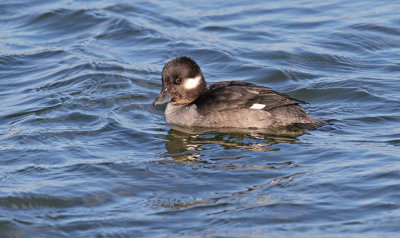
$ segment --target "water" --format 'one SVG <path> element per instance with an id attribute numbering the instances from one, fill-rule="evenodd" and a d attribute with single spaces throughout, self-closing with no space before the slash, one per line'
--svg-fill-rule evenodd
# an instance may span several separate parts
<path id="1" fill-rule="evenodd" d="M 331 237 L 392 237 L 400 233 L 400 95 L 400 22 L 398 1 L 234 1 L 217 3 L 213 1 L 143 1 L 3 1 L 0 5 L 0 237 Z M 331 124 L 318 130 L 296 135 L 289 133 L 261 135 L 247 132 L 183 130 L 165 125 L 162 107 L 153 107 L 151 103 L 161 88 L 160 73 L 163 65 L 172 58 L 183 55 L 190 56 L 199 63 L 208 83 L 226 80 L 241 80 L 267 86 L 311 104 L 304 107 L 313 117 L 331 119 Z"/>

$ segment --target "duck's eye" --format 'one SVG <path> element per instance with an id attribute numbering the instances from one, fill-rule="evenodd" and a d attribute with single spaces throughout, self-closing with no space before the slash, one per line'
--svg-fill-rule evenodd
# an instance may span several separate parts
<path id="1" fill-rule="evenodd" d="M 176 83 L 180 84 L 182 81 L 182 77 L 181 79 L 180 77 L 176 79 Z"/>

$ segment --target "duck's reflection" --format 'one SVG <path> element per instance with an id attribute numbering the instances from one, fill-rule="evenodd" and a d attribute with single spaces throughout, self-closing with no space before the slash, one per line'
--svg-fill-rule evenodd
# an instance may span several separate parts
<path id="1" fill-rule="evenodd" d="M 196 152 L 199 152 L 203 150 L 206 145 L 217 145 L 221 147 L 225 150 L 240 149 L 251 151 L 263 151 L 280 150 L 277 148 L 271 148 L 272 145 L 280 143 L 296 143 L 298 137 L 305 134 L 305 130 L 294 127 L 277 128 L 277 129 L 267 131 L 258 129 L 231 129 L 227 128 L 219 129 L 189 128 L 174 126 L 168 131 L 165 142 L 167 153 L 174 159 L 183 162 L 198 161 L 202 155 Z"/>
<path id="2" fill-rule="evenodd" d="M 274 186 L 290 182 L 305 172 L 292 160 L 252 160 L 250 156 L 261 153 L 248 153 L 248 151 L 258 152 L 279 150 L 278 146 L 272 146 L 281 143 L 297 143 L 298 137 L 307 133 L 305 130 L 293 127 L 265 131 L 253 129 L 222 129 L 184 128 L 175 126 L 170 128 L 165 138 L 167 163 L 188 163 L 193 170 L 189 170 L 189 174 L 178 173 L 181 177 L 192 176 L 191 171 L 198 171 L 213 174 L 218 171 L 215 175 L 217 180 L 223 183 L 218 177 L 227 175 L 235 177 L 234 173 L 224 173 L 228 170 L 237 170 L 242 177 L 248 172 L 252 175 L 257 174 L 267 178 L 250 182 L 242 187 L 231 189 L 226 189 L 209 181 L 209 186 L 205 193 L 200 193 L 204 190 L 203 182 L 196 190 L 196 195 L 187 196 L 188 190 L 179 192 L 179 188 L 173 193 L 163 194 L 153 201 L 152 204 L 166 209 L 157 213 L 167 213 L 194 207 L 214 206 L 211 212 L 207 211 L 207 215 L 237 211 L 252 206 L 263 206 L 271 203 L 269 194 L 262 191 Z M 250 196 L 254 201 L 249 205 L 241 199 L 247 200 Z"/>

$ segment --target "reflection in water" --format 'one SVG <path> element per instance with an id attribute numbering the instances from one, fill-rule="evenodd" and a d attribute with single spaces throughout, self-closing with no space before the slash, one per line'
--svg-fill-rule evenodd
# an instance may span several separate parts
<path id="1" fill-rule="evenodd" d="M 306 134 L 305 130 L 295 127 L 278 128 L 273 130 L 254 129 L 226 128 L 217 129 L 199 128 L 195 128 L 195 129 L 175 126 L 170 129 L 166 138 L 166 148 L 168 155 L 177 160 L 196 161 L 200 158 L 200 153 L 193 153 L 193 151 L 202 151 L 202 145 L 212 144 L 221 146 L 224 150 L 237 149 L 242 149 L 250 151 L 264 151 L 279 150 L 275 148 L 270 148 L 272 145 L 280 143 L 295 143 L 299 136 Z"/>
<path id="2" fill-rule="evenodd" d="M 185 192 L 181 193 L 176 190 L 174 193 L 164 194 L 151 202 L 153 206 L 165 208 L 167 210 L 156 212 L 160 214 L 168 213 L 190 209 L 194 207 L 213 207 L 214 212 L 206 212 L 206 215 L 214 215 L 224 213 L 237 211 L 248 208 L 249 199 L 254 199 L 249 207 L 266 206 L 276 203 L 275 199 L 270 197 L 267 191 L 275 186 L 279 186 L 285 183 L 291 182 L 298 176 L 305 173 L 294 161 L 270 162 L 262 162 L 258 164 L 250 163 L 246 163 L 246 156 L 240 152 L 247 151 L 269 152 L 279 150 L 279 148 L 273 148 L 270 146 L 280 143 L 296 143 L 298 137 L 308 132 L 297 128 L 281 128 L 274 131 L 266 131 L 251 129 L 210 129 L 198 128 L 194 129 L 178 127 L 175 126 L 169 130 L 165 140 L 165 144 L 168 158 L 173 158 L 172 163 L 190 163 L 192 168 L 201 170 L 199 173 L 207 173 L 212 170 L 219 171 L 236 170 L 240 171 L 247 170 L 260 171 L 256 173 L 260 173 L 267 178 L 260 183 L 244 187 L 240 186 L 232 190 L 216 187 L 209 197 L 199 197 L 193 196 L 187 197 Z M 221 147 L 225 154 L 221 156 L 213 153 L 215 146 Z M 172 161 L 168 159 L 168 164 Z"/>

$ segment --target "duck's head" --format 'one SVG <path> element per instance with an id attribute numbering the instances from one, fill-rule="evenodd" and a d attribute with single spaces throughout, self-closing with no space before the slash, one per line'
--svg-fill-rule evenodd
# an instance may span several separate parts
<path id="1" fill-rule="evenodd" d="M 195 61 L 187 57 L 178 57 L 168 62 L 164 67 L 162 71 L 162 89 L 158 97 L 154 100 L 153 105 L 157 105 L 167 103 L 170 99 L 172 104 L 188 104 L 192 102 L 198 98 L 202 95 L 207 92 L 207 88 L 205 80 L 200 68 Z"/>

